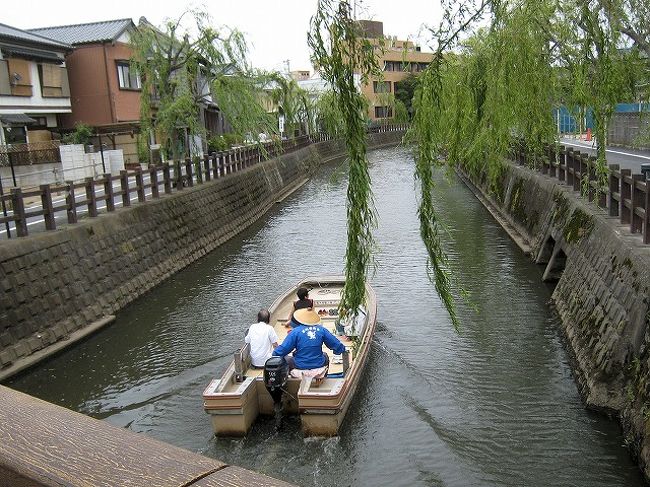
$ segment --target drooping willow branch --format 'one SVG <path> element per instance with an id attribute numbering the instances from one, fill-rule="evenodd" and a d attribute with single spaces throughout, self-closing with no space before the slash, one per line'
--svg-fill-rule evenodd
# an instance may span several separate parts
<path id="1" fill-rule="evenodd" d="M 370 74 L 380 75 L 373 48 L 367 40 L 362 37 L 358 25 L 351 16 L 350 1 L 320 0 L 316 14 L 312 17 L 308 43 L 312 51 L 312 60 L 319 68 L 324 79 L 331 84 L 338 111 L 343 117 L 342 135 L 346 142 L 349 167 L 349 179 L 347 195 L 347 244 L 345 260 L 345 274 L 346 280 L 342 296 L 341 309 L 356 311 L 365 299 L 365 285 L 368 269 L 373 264 L 372 251 L 374 243 L 372 231 L 377 225 L 368 167 L 365 125 L 365 102 L 355 83 L 355 74 L 359 75 L 362 81 L 367 81 Z"/>
<path id="2" fill-rule="evenodd" d="M 435 34 L 437 49 L 433 60 L 421 75 L 413 100 L 415 115 L 407 139 L 416 144 L 416 159 L 415 175 L 420 187 L 420 198 L 418 209 L 421 237 L 427 251 L 428 260 L 427 265 L 428 275 L 448 312 L 455 330 L 459 330 L 460 325 L 455 306 L 455 297 L 448 260 L 440 236 L 440 227 L 433 200 L 434 182 L 432 169 L 439 163 L 444 138 L 442 105 L 441 101 L 443 86 L 442 72 L 444 51 L 454 44 L 458 38 L 474 21 L 482 16 L 490 1 L 483 0 L 476 6 L 471 2 L 454 3 L 455 10 L 450 7 L 444 9 L 443 21 Z"/>

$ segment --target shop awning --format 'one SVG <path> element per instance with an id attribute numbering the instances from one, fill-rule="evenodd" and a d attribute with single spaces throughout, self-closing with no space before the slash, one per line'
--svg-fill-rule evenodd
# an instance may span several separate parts
<path id="1" fill-rule="evenodd" d="M 13 125 L 22 126 L 36 123 L 36 120 L 24 114 L 0 114 L 0 120 L 3 124 L 8 125 Z"/>

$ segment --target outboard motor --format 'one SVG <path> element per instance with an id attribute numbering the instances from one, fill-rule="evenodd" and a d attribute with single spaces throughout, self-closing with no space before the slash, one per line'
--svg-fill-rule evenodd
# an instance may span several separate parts
<path id="1" fill-rule="evenodd" d="M 285 357 L 273 356 L 265 361 L 264 372 L 264 383 L 267 390 L 273 399 L 275 405 L 277 406 L 281 404 L 282 395 L 288 379 L 288 365 L 284 358 Z"/>
<path id="2" fill-rule="evenodd" d="M 288 379 L 289 366 L 283 357 L 276 356 L 272 356 L 265 362 L 264 371 L 264 384 L 266 388 L 273 400 L 274 404 L 275 426 L 278 431 L 282 428 L 282 398 Z"/>

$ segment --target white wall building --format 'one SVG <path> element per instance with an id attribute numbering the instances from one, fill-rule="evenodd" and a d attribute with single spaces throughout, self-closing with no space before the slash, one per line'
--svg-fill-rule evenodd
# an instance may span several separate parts
<path id="1" fill-rule="evenodd" d="M 38 142 L 50 140 L 51 136 L 49 129 L 57 127 L 57 114 L 71 113 L 71 106 L 67 72 L 64 60 L 65 54 L 72 50 L 71 46 L 16 28 L 0 24 L 0 145 L 29 142 Z"/>

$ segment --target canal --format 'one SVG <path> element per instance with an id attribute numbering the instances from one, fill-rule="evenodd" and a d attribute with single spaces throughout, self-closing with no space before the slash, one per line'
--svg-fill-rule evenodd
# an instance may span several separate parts
<path id="1" fill-rule="evenodd" d="M 461 334 L 455 332 L 425 273 L 426 254 L 419 238 L 412 157 L 403 147 L 370 152 L 379 224 L 377 231 L 377 269 L 371 281 L 378 295 L 378 330 L 365 376 L 339 438 L 303 438 L 297 418 L 288 418 L 278 433 L 272 420 L 259 420 L 245 439 L 218 439 L 212 436 L 209 418 L 202 410 L 201 392 L 210 379 L 224 370 L 259 308 L 269 305 L 280 292 L 308 274 L 342 272 L 345 249 L 345 173 L 339 165 L 324 166 L 309 182 L 245 232 L 156 288 L 119 314 L 114 325 L 9 384 L 12 388 L 181 447 L 305 486 L 636 486 L 645 485 L 615 422 L 585 410 L 578 395 L 554 317 L 547 305 L 551 291 L 540 279 L 542 270 L 525 257 L 463 184 L 440 171 L 435 199 L 447 231 L 443 237 L 459 285 L 471 294 L 471 303 L 460 303 Z"/>

